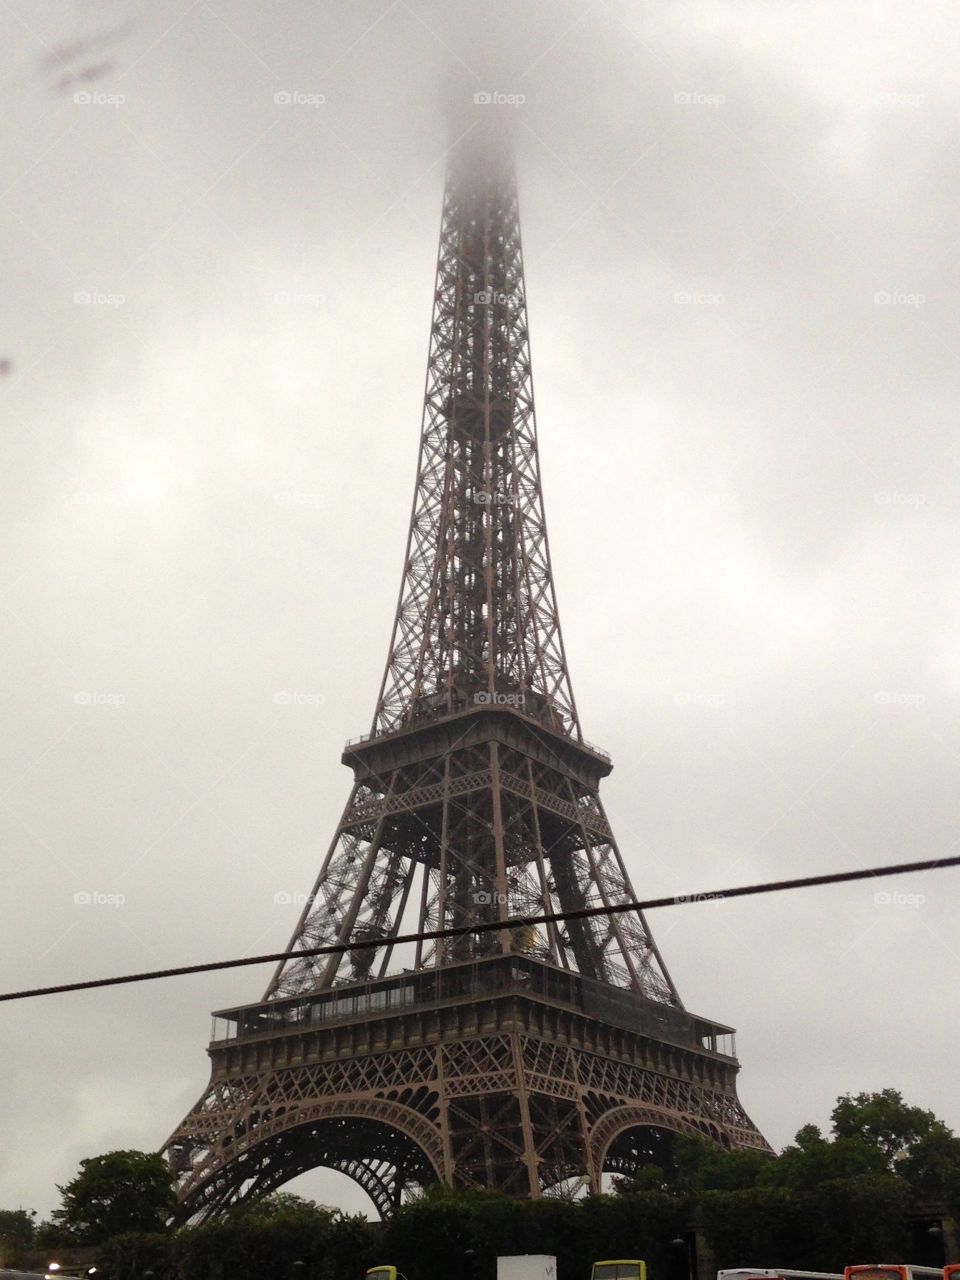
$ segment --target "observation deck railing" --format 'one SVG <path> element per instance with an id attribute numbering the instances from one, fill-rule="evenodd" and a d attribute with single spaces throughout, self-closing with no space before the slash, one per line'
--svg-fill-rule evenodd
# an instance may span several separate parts
<path id="1" fill-rule="evenodd" d="M 517 954 L 401 973 L 370 981 L 346 984 L 322 992 L 221 1011 L 214 1015 L 213 1043 L 218 1044 L 324 1028 L 336 1024 L 407 1012 L 419 1006 L 444 1006 L 516 993 L 539 999 L 678 1047 L 695 1048 L 733 1059 L 735 1051 L 732 1029 L 638 994 Z"/>

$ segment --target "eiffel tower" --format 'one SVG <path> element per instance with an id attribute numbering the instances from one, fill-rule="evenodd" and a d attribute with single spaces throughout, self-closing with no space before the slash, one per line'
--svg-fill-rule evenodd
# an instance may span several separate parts
<path id="1" fill-rule="evenodd" d="M 343 816 L 284 958 L 260 1002 L 215 1013 L 211 1083 L 164 1147 L 178 1186 L 178 1219 L 200 1221 L 320 1165 L 345 1172 L 365 1189 L 382 1216 L 432 1182 L 534 1198 L 575 1181 L 598 1192 L 603 1172 L 631 1173 L 650 1159 L 662 1164 L 674 1134 L 698 1134 L 729 1148 L 770 1149 L 738 1102 L 732 1029 L 686 1011 L 641 912 L 518 928 L 516 919 L 637 900 L 597 791 L 612 766 L 609 756 L 583 738 L 566 663 L 551 572 L 540 479 L 516 184 L 510 146 L 476 125 L 450 153 L 446 177 L 416 491 L 391 646 L 370 733 L 347 744 L 342 759 L 355 776 Z M 399 933 L 466 929 L 453 938 L 396 945 Z M 310 947 L 363 941 L 367 946 L 324 956 L 303 954 Z M 501 930 L 470 932 L 470 925 L 512 921 Z"/>

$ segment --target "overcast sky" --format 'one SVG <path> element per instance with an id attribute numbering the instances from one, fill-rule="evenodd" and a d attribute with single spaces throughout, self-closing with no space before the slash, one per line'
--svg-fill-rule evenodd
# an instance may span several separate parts
<path id="1" fill-rule="evenodd" d="M 638 893 L 661 895 L 956 852 L 960 847 L 958 513 L 958 13 L 938 3 L 850 3 L 375 0 L 178 0 L 8 0 L 0 9 L 4 131 L 0 180 L 1 521 L 0 986 L 2 990 L 282 948 L 347 798 L 342 741 L 369 728 L 393 618 L 415 466 L 446 141 L 441 102 L 500 93 L 515 129 L 545 499 L 567 651 L 585 735 L 614 754 L 603 796 Z M 738 1027 L 741 1100 L 777 1147 L 809 1120 L 825 1125 L 838 1093 L 894 1086 L 959 1129 L 957 871 L 871 884 L 653 913 L 650 922 L 688 1008 Z M 158 1148 L 207 1083 L 210 1010 L 260 997 L 269 972 L 249 970 L 0 1006 L 0 1206 L 50 1210 L 81 1158 L 119 1147 Z M 342 1175 L 316 1172 L 294 1186 L 332 1204 L 369 1205 Z"/>

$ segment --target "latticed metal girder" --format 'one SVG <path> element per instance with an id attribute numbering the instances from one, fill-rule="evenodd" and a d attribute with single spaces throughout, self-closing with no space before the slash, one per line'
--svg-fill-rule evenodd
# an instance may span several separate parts
<path id="1" fill-rule="evenodd" d="M 551 573 L 540 481 L 517 198 L 512 163 L 504 149 L 471 141 L 454 150 L 445 190 L 416 495 L 394 634 L 374 724 L 379 733 L 454 709 L 479 694 L 513 696 L 550 725 L 576 737 L 581 736 L 566 666 Z"/>
<path id="2" fill-rule="evenodd" d="M 693 1058 L 657 1068 L 629 1058 L 615 1059 L 540 1035 L 505 1031 L 404 1050 L 384 1051 L 283 1067 L 216 1080 L 170 1140 L 183 1217 L 201 1218 L 274 1188 L 318 1163 L 345 1172 L 366 1188 L 381 1214 L 390 1212 L 405 1196 L 433 1182 L 533 1196 L 566 1178 L 584 1176 L 595 1190 L 604 1171 L 630 1172 L 645 1148 L 636 1130 L 698 1134 L 731 1147 L 770 1150 L 740 1106 L 728 1070 L 698 1069 Z"/>
<path id="3" fill-rule="evenodd" d="M 633 892 L 598 795 L 558 766 L 545 766 L 519 750 L 491 739 L 397 769 L 381 780 L 364 777 L 355 784 L 336 836 L 297 929 L 289 958 L 277 970 L 267 996 L 288 996 L 331 985 L 337 977 L 355 979 L 387 971 L 408 904 L 419 932 L 557 913 L 629 900 Z M 499 950 L 519 950 L 671 1004 L 680 1004 L 641 914 L 633 913 L 526 930 L 472 935 L 418 946 L 415 967 L 453 962 Z M 299 950 L 360 939 L 383 944 L 334 957 L 298 956 Z"/>
<path id="4" fill-rule="evenodd" d="M 396 936 L 621 903 L 635 895 L 596 790 L 603 768 L 582 737 L 566 666 L 551 573 L 540 481 L 516 187 L 507 149 L 479 131 L 452 153 L 445 190 L 417 487 L 393 637 L 371 737 L 346 757 L 356 770 L 356 783 L 289 947 L 291 957 L 274 974 L 266 997 L 278 998 L 388 971 Z M 417 946 L 415 968 L 516 948 L 671 1004 L 681 1003 L 643 919 L 634 914 Z M 307 957 L 303 951 L 350 940 L 372 944 L 343 956 Z M 371 752 L 377 744 L 393 744 L 392 759 Z M 479 713 L 501 711 L 500 722 Z"/>

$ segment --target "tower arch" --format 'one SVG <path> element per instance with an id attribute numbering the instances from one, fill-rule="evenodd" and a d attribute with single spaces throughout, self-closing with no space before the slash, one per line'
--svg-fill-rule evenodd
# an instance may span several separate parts
<path id="1" fill-rule="evenodd" d="M 232 1207 L 261 1198 L 316 1167 L 334 1169 L 353 1179 L 369 1196 L 381 1217 L 388 1217 L 409 1194 L 442 1180 L 442 1156 L 434 1127 L 406 1106 L 382 1099 L 376 1103 L 330 1099 L 290 1109 L 249 1131 L 240 1141 L 221 1144 L 219 1155 L 212 1158 L 203 1148 L 195 1149 L 196 1165 L 182 1167 L 177 1175 L 178 1221 L 200 1222 Z M 171 1149 L 171 1163 L 177 1173 L 176 1149 Z"/>

